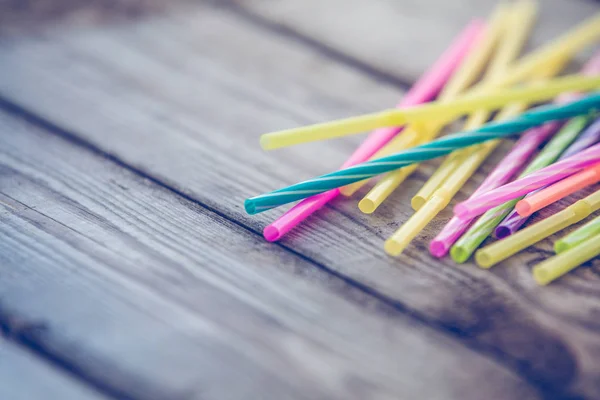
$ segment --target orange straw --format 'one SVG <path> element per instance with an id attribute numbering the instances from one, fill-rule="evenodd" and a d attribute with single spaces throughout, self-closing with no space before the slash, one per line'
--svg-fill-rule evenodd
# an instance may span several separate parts
<path id="1" fill-rule="evenodd" d="M 520 216 L 526 217 L 543 208 L 578 191 L 594 184 L 600 181 L 600 162 L 576 174 L 562 180 L 518 202 L 515 208 Z"/>

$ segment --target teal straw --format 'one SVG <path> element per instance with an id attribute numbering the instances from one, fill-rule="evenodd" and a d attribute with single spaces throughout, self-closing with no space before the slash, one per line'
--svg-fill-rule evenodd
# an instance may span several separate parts
<path id="1" fill-rule="evenodd" d="M 600 107 L 600 92 L 565 105 L 548 105 L 535 108 L 511 120 L 487 124 L 475 130 L 448 135 L 440 139 L 385 157 L 373 160 L 331 173 L 262 195 L 247 199 L 244 205 L 247 214 L 256 214 L 281 205 L 292 202 L 336 188 L 346 185 L 413 164 L 443 156 L 448 154 L 455 150 L 490 140 L 512 135 L 552 120 L 561 120 L 588 113 Z"/>

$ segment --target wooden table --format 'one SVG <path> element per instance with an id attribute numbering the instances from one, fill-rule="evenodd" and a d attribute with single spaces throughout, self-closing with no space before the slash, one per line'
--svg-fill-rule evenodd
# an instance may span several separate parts
<path id="1" fill-rule="evenodd" d="M 242 208 L 244 198 L 335 169 L 360 141 L 362 136 L 265 153 L 258 146 L 259 133 L 381 109 L 394 103 L 473 16 L 488 16 L 494 1 L 386 0 L 243 0 L 202 1 L 120 0 L 0 0 L 0 327 L 0 399 L 203 399 L 600 399 L 600 263 L 596 260 L 547 288 L 539 289 L 530 277 L 531 266 L 553 253 L 549 239 L 490 271 L 433 259 L 426 251 L 428 242 L 451 215 L 447 209 L 397 260 L 382 252 L 382 243 L 411 212 L 408 201 L 439 162 L 426 163 L 374 216 L 361 215 L 354 200 L 336 201 L 277 244 L 264 242 L 260 230 L 281 211 L 249 217 Z M 531 46 L 539 45 L 600 10 L 600 3 L 581 0 L 545 0 Z M 457 197 L 463 200 L 495 163 L 491 160 Z M 499 160 L 508 144 L 492 157 Z"/>

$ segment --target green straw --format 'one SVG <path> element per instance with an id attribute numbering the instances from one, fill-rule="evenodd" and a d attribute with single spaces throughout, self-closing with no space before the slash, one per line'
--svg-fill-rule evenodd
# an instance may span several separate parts
<path id="1" fill-rule="evenodd" d="M 593 237 L 600 234 L 600 216 L 564 237 L 555 242 L 554 249 L 557 254 L 561 253 L 575 247 Z"/>
<path id="2" fill-rule="evenodd" d="M 558 120 L 570 118 L 589 112 L 600 107 L 600 92 L 565 105 L 553 105 L 538 107 L 522 114 L 514 119 L 500 122 L 489 123 L 475 130 L 453 134 L 431 142 L 385 157 L 363 163 L 268 193 L 247 199 L 244 203 L 247 214 L 256 214 L 278 206 L 292 202 L 355 182 L 410 165 L 446 155 L 455 150 L 490 140 L 512 135 L 552 120 Z"/>
<path id="3" fill-rule="evenodd" d="M 455 244 L 451 249 L 450 254 L 453 260 L 458 263 L 462 263 L 466 262 L 482 243 L 494 230 L 514 208 L 517 202 L 525 196 L 523 196 L 500 205 L 484 213 L 477 221 Z M 589 116 L 580 116 L 570 120 L 552 139 L 544 148 L 529 164 L 525 170 L 521 173 L 517 179 L 524 177 L 549 165 L 556 161 L 567 147 L 575 140 L 578 135 L 586 126 L 589 121 Z"/>

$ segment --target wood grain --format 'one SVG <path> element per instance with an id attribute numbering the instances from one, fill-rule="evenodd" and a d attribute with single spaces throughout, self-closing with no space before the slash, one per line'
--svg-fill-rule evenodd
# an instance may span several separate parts
<path id="1" fill-rule="evenodd" d="M 241 208 L 243 198 L 335 168 L 359 141 L 358 137 L 264 154 L 257 148 L 258 133 L 390 106 L 401 94 L 397 86 L 384 85 L 378 76 L 367 75 L 310 45 L 286 36 L 273 36 L 273 31 L 229 8 L 198 5 L 180 12 L 105 29 L 63 27 L 41 39 L 4 43 L 0 49 L 0 91 L 12 108 L 37 114 L 58 133 L 81 140 L 138 173 L 146 175 L 233 221 L 256 234 L 276 213 L 249 219 Z M 577 396 L 594 399 L 600 395 L 600 368 L 596 361 L 600 348 L 597 318 L 599 301 L 597 267 L 582 269 L 548 289 L 538 289 L 530 278 L 530 263 L 550 254 L 549 240 L 489 273 L 469 265 L 457 268 L 447 261 L 439 262 L 428 257 L 425 246 L 450 215 L 447 210 L 400 259 L 389 259 L 382 254 L 382 242 L 409 213 L 408 202 L 435 165 L 429 162 L 374 216 L 364 216 L 356 210 L 355 202 L 337 202 L 285 239 L 280 248 L 297 253 L 314 267 L 337 277 L 402 313 L 406 313 L 506 365 L 534 385 L 545 397 L 562 398 Z M 459 199 L 471 192 L 482 173 L 460 193 Z M 448 42 L 448 35 L 439 34 L 435 43 Z M 440 19 L 434 8 L 428 16 Z M 482 171 L 490 171 L 492 161 Z"/>
<path id="2" fill-rule="evenodd" d="M 50 399 L 73 400 L 106 400 L 109 399 L 85 386 L 73 379 L 40 362 L 38 358 L 1 339 L 0 340 L 0 379 L 2 383 L 0 387 L 0 398 L 14 400 L 33 400 Z"/>
<path id="3" fill-rule="evenodd" d="M 0 113 L 0 259 L 4 278 L 0 283 L 0 324 L 13 326 L 12 336 L 66 369 L 77 372 L 86 382 L 117 398 L 152 399 L 239 399 L 251 398 L 296 399 L 336 398 L 353 399 L 390 399 L 423 397 L 437 399 L 479 399 L 482 379 L 490 399 L 537 398 L 535 391 L 523 380 L 501 366 L 447 338 L 289 252 L 260 240 L 257 236 L 219 216 L 80 147 Z"/>
<path id="4" fill-rule="evenodd" d="M 497 1 L 466 0 L 459 3 L 434 0 L 405 0 L 401 1 L 387 0 L 372 1 L 364 0 L 334 0 L 325 2 L 318 0 L 297 1 L 293 0 L 229 0 L 218 4 L 227 4 L 236 12 L 276 32 L 284 32 L 299 41 L 314 41 L 342 58 L 350 58 L 360 65 L 367 64 L 381 73 L 382 77 L 390 77 L 392 82 L 399 77 L 405 80 L 415 80 L 420 74 L 445 48 L 449 40 L 456 35 L 474 17 L 487 17 L 492 11 Z M 535 28 L 530 41 L 530 47 L 536 47 L 561 34 L 598 10 L 598 4 L 584 0 L 540 0 L 539 24 Z"/>

